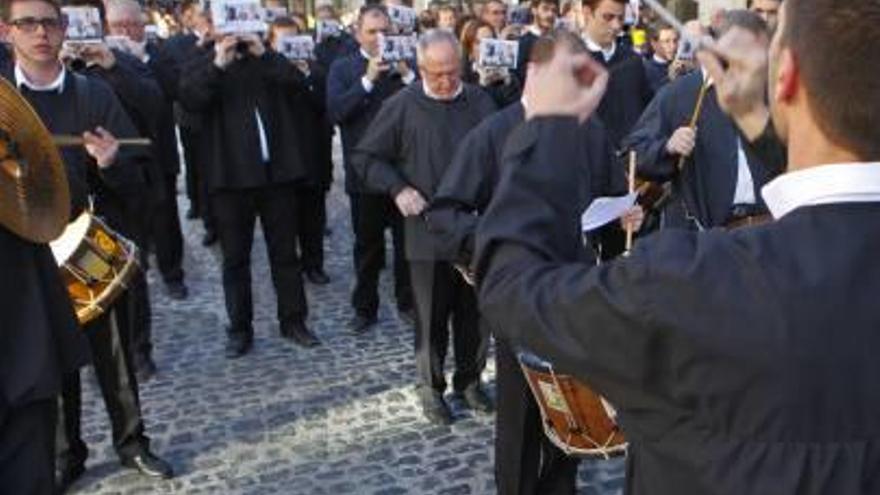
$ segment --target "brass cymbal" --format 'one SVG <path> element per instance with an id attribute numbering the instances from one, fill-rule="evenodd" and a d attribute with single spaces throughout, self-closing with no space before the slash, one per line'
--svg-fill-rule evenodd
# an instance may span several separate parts
<path id="1" fill-rule="evenodd" d="M 0 224 L 17 235 L 32 242 L 43 243 L 56 239 L 63 231 L 69 220 L 70 212 L 70 193 L 64 165 L 58 149 L 49 132 L 29 103 L 21 96 L 12 84 L 0 76 Z"/>

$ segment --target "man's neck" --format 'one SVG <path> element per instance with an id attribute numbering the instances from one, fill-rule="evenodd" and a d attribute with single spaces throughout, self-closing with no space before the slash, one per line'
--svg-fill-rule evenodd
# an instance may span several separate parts
<path id="1" fill-rule="evenodd" d="M 37 86 L 46 86 L 52 84 L 59 76 L 62 70 L 62 64 L 58 61 L 39 63 L 30 62 L 21 57 L 17 57 L 17 63 L 23 73 L 29 82 Z"/>
<path id="2" fill-rule="evenodd" d="M 603 51 L 607 51 L 613 48 L 615 43 L 614 40 L 606 43 L 602 43 L 597 41 L 597 37 L 593 36 L 588 29 L 583 32 L 589 40 L 593 43 L 600 47 Z"/>

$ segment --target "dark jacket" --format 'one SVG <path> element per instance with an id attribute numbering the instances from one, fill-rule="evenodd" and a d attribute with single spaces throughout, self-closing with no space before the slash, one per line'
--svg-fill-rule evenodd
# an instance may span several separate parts
<path id="1" fill-rule="evenodd" d="M 371 92 L 366 92 L 361 81 L 366 71 L 368 62 L 359 51 L 335 61 L 332 65 L 327 78 L 327 115 L 331 123 L 340 126 L 344 166 L 346 174 L 345 188 L 347 193 L 365 193 L 369 190 L 363 185 L 352 168 L 352 152 L 363 136 L 384 101 L 402 89 L 404 85 L 399 74 L 395 73 L 384 75 L 375 84 Z"/>
<path id="2" fill-rule="evenodd" d="M 516 70 L 510 72 L 510 80 L 507 82 L 501 81 L 485 86 L 479 84 L 479 75 L 474 69 L 471 63 L 465 61 L 462 68 L 462 80 L 467 83 L 475 85 L 483 89 L 493 100 L 498 108 L 501 109 L 519 101 L 522 97 L 522 87 L 519 80 Z"/>
<path id="3" fill-rule="evenodd" d="M 643 63 L 646 75 L 652 92 L 656 94 L 661 88 L 669 82 L 668 70 L 670 65 L 670 62 L 660 62 L 653 57 L 643 59 Z"/>
<path id="4" fill-rule="evenodd" d="M 295 118 L 288 105 L 284 105 L 284 84 L 294 80 L 298 72 L 279 54 L 269 51 L 259 58 L 248 56 L 236 61 L 224 70 L 215 67 L 213 47 L 209 45 L 191 62 L 184 67 L 179 92 L 181 104 L 189 111 L 201 113 L 204 120 L 203 139 L 209 140 L 210 156 L 206 158 L 208 187 L 213 191 L 224 189 L 246 189 L 279 184 L 289 184 L 304 179 L 307 173 L 302 154 L 302 147 L 295 132 Z M 260 117 L 268 144 L 269 160 L 264 162 L 261 150 L 257 111 Z"/>
<path id="5" fill-rule="evenodd" d="M 666 225 L 688 227 L 683 210 L 693 216 L 705 227 L 723 226 L 732 208 L 738 173 L 738 154 L 737 141 L 740 137 L 733 122 L 718 106 L 715 90 L 710 88 L 704 99 L 703 106 L 697 124 L 697 142 L 691 157 L 686 160 L 681 171 L 677 167 L 679 156 L 666 153 L 666 144 L 676 129 L 687 125 L 692 116 L 703 80 L 701 72 L 697 71 L 674 81 L 664 87 L 645 112 L 624 145 L 637 151 L 639 176 L 660 182 L 673 181 L 673 200 L 668 203 Z M 765 164 L 748 147 L 744 147 L 754 184 L 754 195 L 760 206 L 762 202 L 759 189 L 782 170 Z"/>
<path id="6" fill-rule="evenodd" d="M 611 75 L 605 95 L 597 111 L 597 116 L 601 118 L 608 132 L 611 141 L 616 150 L 620 149 L 622 140 L 627 136 L 653 97 L 653 93 L 646 75 L 642 58 L 626 45 L 618 42 L 615 52 L 611 59 L 606 62 L 601 52 L 591 52 L 594 58 L 605 66 L 609 70 Z"/>
<path id="7" fill-rule="evenodd" d="M 874 261 L 880 249 L 879 202 L 803 206 L 771 224 L 728 232 L 720 230 L 699 233 L 672 229 L 640 240 L 630 256 L 598 266 L 580 259 L 578 177 L 565 159 L 574 152 L 579 136 L 575 119 L 545 118 L 528 122 L 509 142 L 503 185 L 477 230 L 481 313 L 501 336 L 551 362 L 557 372 L 572 374 L 610 401 L 629 443 L 625 494 L 706 494 L 880 494 L 880 445 L 874 435 L 880 428 L 880 397 L 873 377 L 880 376 L 880 362 L 873 353 L 880 345 L 880 313 L 871 294 L 880 289 L 880 265 Z"/>
<path id="8" fill-rule="evenodd" d="M 476 86 L 464 84 L 460 95 L 452 100 L 440 101 L 427 97 L 421 83 L 406 88 L 385 103 L 368 131 L 357 147 L 354 162 L 355 169 L 366 185 L 378 193 L 386 194 L 393 198 L 407 186 L 416 188 L 428 202 L 432 199 L 450 165 L 454 151 L 467 133 L 495 110 L 495 105 L 489 96 Z M 448 253 L 439 253 L 422 217 L 407 217 L 404 221 L 407 258 L 411 260 L 453 260 Z"/>

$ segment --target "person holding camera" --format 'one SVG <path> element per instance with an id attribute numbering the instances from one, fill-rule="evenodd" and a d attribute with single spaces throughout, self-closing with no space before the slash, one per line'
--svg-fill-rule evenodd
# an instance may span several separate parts
<path id="1" fill-rule="evenodd" d="M 492 26 L 483 21 L 475 19 L 466 23 L 462 28 L 461 41 L 464 52 L 462 72 L 462 80 L 470 84 L 480 85 L 492 97 L 499 109 L 503 108 L 519 100 L 522 92 L 521 86 L 512 68 L 488 66 L 482 64 L 480 57 L 480 44 L 482 39 L 496 39 L 496 34 Z"/>
<path id="2" fill-rule="evenodd" d="M 353 332 L 360 335 L 376 325 L 379 305 L 378 286 L 380 272 L 385 264 L 385 230 L 390 228 L 394 247 L 394 283 L 398 314 L 409 325 L 415 321 L 409 271 L 404 255 L 402 218 L 390 198 L 368 187 L 353 167 L 353 150 L 369 127 L 384 101 L 415 80 L 416 75 L 405 62 L 396 65 L 399 70 L 393 71 L 391 64 L 381 60 L 380 41 L 389 28 L 390 20 L 385 8 L 377 5 L 369 5 L 361 8 L 356 25 L 356 35 L 360 48 L 357 53 L 339 59 L 331 66 L 327 81 L 327 110 L 330 121 L 340 127 L 345 175 L 345 190 L 349 197 L 355 242 L 353 251 L 356 281 L 351 300 L 355 313 L 350 325 Z"/>
<path id="3" fill-rule="evenodd" d="M 205 45 L 196 58 L 183 68 L 179 91 L 181 104 L 189 111 L 201 114 L 205 126 L 201 138 L 208 140 L 210 155 L 205 162 L 209 164 L 207 180 L 223 258 L 223 285 L 229 323 L 226 357 L 237 358 L 248 352 L 253 344 L 253 309 L 250 254 L 253 242 L 255 223 L 258 217 L 265 234 L 271 272 L 277 295 L 278 318 L 282 337 L 304 347 L 315 347 L 321 343 L 306 327 L 307 307 L 300 263 L 296 250 L 296 184 L 308 175 L 292 129 L 290 111 L 273 88 L 273 76 L 281 66 L 285 71 L 289 65 L 283 57 L 266 49 L 259 35 L 251 33 L 221 35 Z"/>

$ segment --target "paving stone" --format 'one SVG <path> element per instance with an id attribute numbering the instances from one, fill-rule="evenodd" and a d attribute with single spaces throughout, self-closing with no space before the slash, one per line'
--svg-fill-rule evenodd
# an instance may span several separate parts
<path id="1" fill-rule="evenodd" d="M 494 494 L 494 416 L 473 413 L 456 400 L 450 402 L 457 422 L 451 427 L 433 427 L 423 418 L 414 387 L 413 330 L 397 319 L 390 271 L 385 269 L 381 280 L 379 322 L 372 332 L 362 336 L 351 336 L 352 240 L 348 202 L 339 170 L 328 200 L 328 223 L 333 232 L 326 240 L 326 269 L 332 280 L 327 286 L 305 285 L 310 312 L 308 324 L 324 343 L 319 349 L 301 349 L 279 338 L 274 294 L 263 235 L 257 228 L 252 256 L 253 270 L 255 344 L 252 353 L 232 362 L 223 358 L 226 318 L 222 292 L 221 257 L 217 247 L 201 247 L 202 224 L 183 219 L 186 279 L 191 295 L 184 301 L 169 300 L 155 269 L 148 272 L 153 308 L 153 334 L 158 375 L 140 387 L 140 398 L 148 435 L 155 452 L 172 462 L 178 474 L 173 481 L 155 481 L 120 468 L 110 437 L 110 428 L 93 372 L 83 372 L 83 436 L 90 448 L 88 471 L 69 493 L 104 495 L 154 494 L 313 495 Z M 619 495 L 622 491 L 624 462 L 619 460 L 581 462 L 578 485 L 580 494 Z M 488 392 L 494 396 L 494 361 L 491 355 L 484 378 Z M 180 211 L 188 210 L 188 200 L 179 196 Z M 446 369 L 451 372 L 453 357 L 450 353 Z"/>

